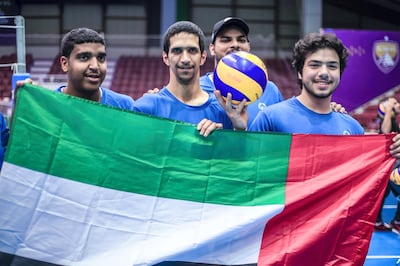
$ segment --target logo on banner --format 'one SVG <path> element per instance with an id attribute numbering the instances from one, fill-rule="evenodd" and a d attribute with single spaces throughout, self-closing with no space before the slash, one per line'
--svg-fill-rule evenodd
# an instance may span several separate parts
<path id="1" fill-rule="evenodd" d="M 396 41 L 392 41 L 386 36 L 385 35 L 384 40 L 379 40 L 374 42 L 373 49 L 373 55 L 374 61 L 377 66 L 383 73 L 387 74 L 393 70 L 397 65 L 399 60 L 399 45 Z"/>

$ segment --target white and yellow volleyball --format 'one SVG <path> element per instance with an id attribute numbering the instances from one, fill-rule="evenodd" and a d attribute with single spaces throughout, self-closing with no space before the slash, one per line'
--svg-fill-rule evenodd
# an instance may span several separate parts
<path id="1" fill-rule="evenodd" d="M 239 104 L 244 99 L 246 99 L 246 103 L 248 104 L 257 100 L 263 93 L 268 81 L 268 73 L 265 65 L 261 59 L 257 56 L 248 52 L 240 51 L 241 52 L 232 53 L 225 56 L 219 61 L 213 75 L 215 88 L 220 91 L 223 97 L 227 97 L 227 93 L 231 93 L 232 97 L 232 104 Z"/>

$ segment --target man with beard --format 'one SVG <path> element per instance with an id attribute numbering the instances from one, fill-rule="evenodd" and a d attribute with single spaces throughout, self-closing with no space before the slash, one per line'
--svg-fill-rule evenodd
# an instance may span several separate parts
<path id="1" fill-rule="evenodd" d="M 157 93 L 147 93 L 135 101 L 134 111 L 140 112 L 160 117 L 191 123 L 196 125 L 201 135 L 207 136 L 214 130 L 219 128 L 234 129 L 245 129 L 247 124 L 247 118 L 241 119 L 248 114 L 241 112 L 242 116 L 234 115 L 237 111 L 231 108 L 226 111 L 231 113 L 229 117 L 217 100 L 214 95 L 205 91 L 200 88 L 200 68 L 204 63 L 207 57 L 205 49 L 204 38 L 204 34 L 200 28 L 194 23 L 187 21 L 180 21 L 171 25 L 164 34 L 162 58 L 164 63 L 169 67 L 169 83 Z M 243 110 L 245 102 L 238 105 L 238 110 Z"/>
<path id="2" fill-rule="evenodd" d="M 364 134 L 364 130 L 360 124 L 348 114 L 332 111 L 331 104 L 332 95 L 339 84 L 341 75 L 346 67 L 348 53 L 341 41 L 331 34 L 310 33 L 296 43 L 293 50 L 293 65 L 298 76 L 298 81 L 301 88 L 300 95 L 266 108 L 258 114 L 253 122 L 249 127 L 249 131 L 268 131 L 292 133 L 307 133 L 343 135 Z"/>
<path id="3" fill-rule="evenodd" d="M 236 17 L 228 17 L 219 21 L 214 25 L 211 38 L 211 42 L 209 45 L 210 54 L 214 57 L 214 68 L 216 67 L 220 59 L 226 55 L 234 52 L 241 51 L 250 52 L 250 42 L 248 36 L 249 32 L 249 28 L 247 24 L 243 19 Z M 283 97 L 277 86 L 273 82 L 269 80 L 261 97 L 247 106 L 248 118 L 248 126 L 252 122 L 259 111 L 270 105 L 283 101 Z M 213 81 L 213 72 L 208 72 L 200 78 L 200 85 L 202 89 L 208 92 L 213 93 L 215 89 Z"/>

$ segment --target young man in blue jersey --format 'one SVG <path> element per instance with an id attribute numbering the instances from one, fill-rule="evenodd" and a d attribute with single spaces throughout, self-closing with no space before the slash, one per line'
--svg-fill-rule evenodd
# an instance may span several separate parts
<path id="1" fill-rule="evenodd" d="M 364 130 L 360 124 L 354 119 L 350 115 L 332 111 L 331 104 L 332 95 L 339 84 L 341 75 L 346 67 L 347 59 L 347 50 L 339 39 L 333 34 L 312 33 L 307 35 L 295 44 L 293 52 L 294 57 L 293 64 L 296 70 L 301 91 L 300 95 L 266 108 L 258 114 L 248 129 L 251 131 L 268 131 L 292 133 L 306 133 L 329 134 L 347 135 L 354 134 L 364 134 Z"/>
<path id="2" fill-rule="evenodd" d="M 214 130 L 218 128 L 237 129 L 242 129 L 246 128 L 246 124 L 241 124 L 242 120 L 230 120 L 227 114 L 215 97 L 213 93 L 208 93 L 201 89 L 199 80 L 200 76 L 200 68 L 205 62 L 207 55 L 205 50 L 204 35 L 201 29 L 194 23 L 187 21 L 179 21 L 170 26 L 164 35 L 162 58 L 164 63 L 169 67 L 169 83 L 157 93 L 149 93 L 136 100 L 134 110 L 140 112 L 152 115 L 195 124 L 201 135 L 207 136 Z M 244 108 L 244 101 L 239 107 Z M 229 110 L 233 113 L 236 110 Z"/>
<path id="3" fill-rule="evenodd" d="M 56 91 L 78 97 L 97 102 L 107 105 L 123 109 L 132 110 L 134 101 L 131 97 L 123 94 L 117 93 L 109 89 L 100 87 L 105 78 L 107 70 L 106 45 L 104 37 L 94 30 L 87 28 L 76 28 L 65 34 L 61 42 L 61 51 L 60 64 L 62 69 L 67 75 L 67 84 L 59 87 Z M 31 79 L 17 82 L 17 89 L 26 83 L 33 83 Z"/>
<path id="4" fill-rule="evenodd" d="M 86 28 L 76 28 L 67 33 L 63 38 L 61 44 L 61 53 L 60 62 L 62 70 L 67 74 L 68 78 L 67 85 L 59 87 L 57 91 L 78 97 L 83 98 L 118 108 L 132 110 L 133 106 L 133 99 L 126 95 L 117 93 L 109 89 L 102 88 L 101 85 L 105 78 L 107 70 L 106 48 L 105 39 L 100 34 L 93 30 Z"/>
<path id="5" fill-rule="evenodd" d="M 214 25 L 211 38 L 211 42 L 209 45 L 209 50 L 214 59 L 214 67 L 216 67 L 221 58 L 233 52 L 241 51 L 250 52 L 251 47 L 248 36 L 249 32 L 249 27 L 243 19 L 236 17 L 228 17 L 219 21 Z M 248 118 L 248 125 L 252 122 L 259 111 L 264 109 L 265 107 L 282 101 L 283 99 L 282 95 L 277 86 L 273 82 L 269 80 L 263 93 L 259 99 L 247 106 Z M 213 72 L 208 72 L 200 78 L 200 85 L 203 90 L 213 93 L 215 89 L 213 81 Z"/>

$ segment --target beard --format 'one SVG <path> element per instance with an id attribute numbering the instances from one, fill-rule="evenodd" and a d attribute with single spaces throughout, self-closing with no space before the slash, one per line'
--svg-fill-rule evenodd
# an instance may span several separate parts
<path id="1" fill-rule="evenodd" d="M 330 98 L 336 89 L 329 90 L 322 92 L 317 93 L 317 92 L 308 86 L 304 83 L 302 83 L 302 88 L 306 90 L 308 94 L 316 98 L 321 99 Z"/>

